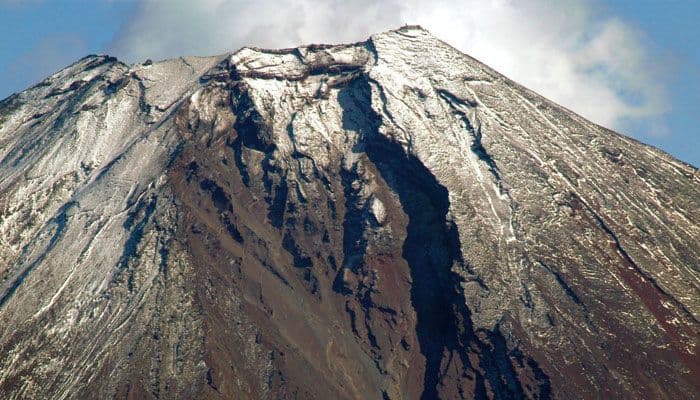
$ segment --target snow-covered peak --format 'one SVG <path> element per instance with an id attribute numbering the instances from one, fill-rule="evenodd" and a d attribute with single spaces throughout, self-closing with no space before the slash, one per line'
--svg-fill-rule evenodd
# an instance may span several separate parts
<path id="1" fill-rule="evenodd" d="M 696 393 L 700 303 L 697 267 L 700 263 L 700 176 L 698 170 L 634 140 L 602 128 L 520 86 L 416 26 L 405 26 L 352 44 L 307 46 L 277 50 L 246 48 L 216 57 L 187 57 L 128 65 L 106 56 L 88 56 L 25 91 L 0 102 L 0 392 L 11 398 L 157 397 L 288 398 L 550 398 L 691 398 Z"/>

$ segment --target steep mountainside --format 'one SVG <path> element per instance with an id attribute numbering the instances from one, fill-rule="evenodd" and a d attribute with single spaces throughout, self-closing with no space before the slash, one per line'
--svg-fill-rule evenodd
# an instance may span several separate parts
<path id="1" fill-rule="evenodd" d="M 299 398 L 336 399 L 697 398 L 700 392 L 700 172 L 666 154 L 591 123 L 511 81 L 417 27 L 403 27 L 356 44 L 277 50 L 246 48 L 228 55 L 128 65 L 106 56 L 89 56 L 0 104 L 0 392 L 3 398 Z"/>

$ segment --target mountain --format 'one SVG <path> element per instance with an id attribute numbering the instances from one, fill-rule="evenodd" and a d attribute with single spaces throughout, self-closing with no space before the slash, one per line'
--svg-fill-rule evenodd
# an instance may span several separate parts
<path id="1" fill-rule="evenodd" d="M 586 398 L 694 399 L 700 395 L 700 172 L 662 152 L 596 125 L 530 91 L 444 43 L 420 27 L 408 26 L 349 45 L 315 45 L 279 50 L 248 48 L 217 57 L 190 57 L 128 65 L 108 56 L 89 56 L 0 103 L 0 388 L 3 398 L 399 399 L 518 398 L 561 399 Z"/>

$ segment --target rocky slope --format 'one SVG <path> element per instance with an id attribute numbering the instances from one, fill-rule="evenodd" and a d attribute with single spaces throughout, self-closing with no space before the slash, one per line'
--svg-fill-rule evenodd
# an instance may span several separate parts
<path id="1" fill-rule="evenodd" d="M 700 277 L 700 172 L 662 152 L 591 123 L 511 81 L 417 27 L 403 27 L 356 44 L 277 50 L 246 48 L 224 56 L 127 65 L 107 56 L 89 56 L 0 104 L 0 392 L 3 398 L 316 398 L 320 399 L 541 398 L 697 398 L 700 388 Z"/>

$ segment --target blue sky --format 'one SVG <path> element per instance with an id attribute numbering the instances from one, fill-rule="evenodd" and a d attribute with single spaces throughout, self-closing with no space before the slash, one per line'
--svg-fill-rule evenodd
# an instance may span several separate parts
<path id="1" fill-rule="evenodd" d="M 700 168 L 700 101 L 700 1 L 694 0 L 611 0 L 606 3 L 611 13 L 619 15 L 642 30 L 659 58 L 657 62 L 669 64 L 667 83 L 669 89 L 671 108 L 665 116 L 668 133 L 659 137 L 639 136 L 634 134 L 640 128 L 632 125 L 628 133 L 647 143 L 659 147 L 680 159 Z"/>
<path id="2" fill-rule="evenodd" d="M 422 24 L 439 36 L 511 77 L 595 121 L 667 151 L 682 160 L 700 167 L 700 130 L 697 123 L 700 104 L 700 0 L 565 0 L 554 2 L 539 0 L 513 2 L 506 0 L 443 0 L 431 1 L 407 0 L 400 5 L 392 0 L 346 2 L 301 0 L 290 8 L 287 0 L 261 0 L 254 2 L 239 0 L 164 1 L 96 0 L 0 0 L 0 99 L 20 91 L 80 57 L 92 53 L 109 53 L 129 62 L 183 55 L 209 55 L 235 49 L 246 44 L 275 47 L 311 42 L 360 40 L 370 33 L 395 27 L 405 22 Z M 558 68 L 543 72 L 542 64 L 550 62 Z"/>

